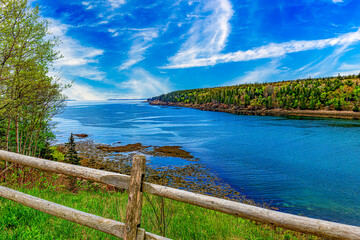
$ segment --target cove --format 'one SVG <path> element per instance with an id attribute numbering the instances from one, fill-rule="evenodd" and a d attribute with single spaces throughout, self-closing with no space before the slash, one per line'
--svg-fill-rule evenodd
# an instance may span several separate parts
<path id="1" fill-rule="evenodd" d="M 186 108 L 155 106 L 139 100 L 125 100 L 123 101 L 89 102 L 69 102 L 64 112 L 58 115 L 53 121 L 57 122 L 56 135 L 58 141 L 65 142 L 71 133 L 86 133 L 96 142 L 110 144 L 120 141 L 124 144 L 140 142 L 145 145 L 179 145 L 192 154 L 234 188 L 257 202 L 265 202 L 285 212 L 360 226 L 360 121 L 332 119 L 304 119 L 264 116 L 247 116 L 216 112 L 209 112 Z"/>

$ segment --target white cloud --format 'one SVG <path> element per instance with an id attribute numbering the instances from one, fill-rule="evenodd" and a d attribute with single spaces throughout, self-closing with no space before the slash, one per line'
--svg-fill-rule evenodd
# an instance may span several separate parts
<path id="1" fill-rule="evenodd" d="M 109 98 L 106 93 L 101 92 L 97 91 L 92 87 L 88 85 L 73 83 L 72 86 L 64 91 L 64 94 L 68 96 L 69 99 L 80 100 L 104 100 Z"/>
<path id="2" fill-rule="evenodd" d="M 110 0 L 108 1 L 113 9 L 119 8 L 120 6 L 126 3 L 125 0 Z"/>
<path id="3" fill-rule="evenodd" d="M 318 63 L 309 65 L 309 64 L 301 68 L 301 72 L 300 70 L 295 71 L 303 75 L 303 77 L 306 77 L 306 75 L 310 75 L 311 73 L 311 77 L 315 77 L 327 75 L 332 75 L 337 74 L 337 72 L 339 65 L 339 60 L 348 50 L 349 52 L 349 44 L 336 48 L 330 55 L 329 55 Z"/>
<path id="4" fill-rule="evenodd" d="M 344 1 L 342 0 L 332 0 L 333 3 L 342 3 Z"/>
<path id="5" fill-rule="evenodd" d="M 67 30 L 70 26 L 53 19 L 49 19 L 52 23 L 49 28 L 49 32 L 58 37 L 61 41 L 61 45 L 57 49 L 61 54 L 64 57 L 55 63 L 56 66 L 75 66 L 84 65 L 88 63 L 92 63 L 98 61 L 94 59 L 94 58 L 103 54 L 103 50 L 90 47 L 83 46 L 77 41 L 66 35 Z"/>
<path id="6" fill-rule="evenodd" d="M 48 19 L 51 23 L 49 27 L 49 32 L 50 32 L 61 40 L 61 44 L 57 49 L 63 57 L 55 62 L 54 65 L 56 72 L 59 72 L 62 77 L 60 78 L 63 83 L 67 84 L 71 82 L 69 79 L 80 77 L 96 81 L 105 81 L 105 73 L 99 70 L 98 67 L 90 65 L 93 63 L 97 63 L 97 57 L 102 55 L 104 51 L 96 48 L 84 46 L 78 41 L 66 35 L 67 31 L 71 26 L 64 24 L 57 20 L 52 19 Z M 83 100 L 101 100 L 109 98 L 105 93 L 96 91 L 92 86 L 76 83 L 73 83 L 71 88 L 65 90 L 64 92 L 70 99 Z M 48 75 L 55 76 L 59 74 L 52 72 Z"/>
<path id="7" fill-rule="evenodd" d="M 116 29 L 108 29 L 108 32 L 112 33 L 112 37 L 115 37 L 119 35 L 119 34 Z"/>
<path id="8" fill-rule="evenodd" d="M 142 29 L 140 30 L 132 36 L 133 42 L 129 52 L 128 53 L 128 58 L 119 68 L 119 70 L 123 70 L 128 69 L 137 63 L 145 59 L 144 55 L 147 49 L 152 46 L 152 43 L 151 43 L 153 39 L 158 37 L 158 32 L 160 31 L 156 28 L 150 28 L 146 29 Z"/>
<path id="9" fill-rule="evenodd" d="M 124 0 L 97 0 L 93 1 L 84 1 L 80 3 L 85 6 L 87 10 L 92 9 L 95 7 L 109 7 L 112 9 L 110 10 L 115 10 L 119 8 L 127 2 Z"/>
<path id="10" fill-rule="evenodd" d="M 182 45 L 177 54 L 169 59 L 170 63 L 167 68 L 177 68 L 183 66 L 187 66 L 198 59 L 206 58 L 206 59 L 211 57 L 223 50 L 226 45 L 227 39 L 230 33 L 230 26 L 229 21 L 233 14 L 232 4 L 227 0 L 209 0 L 203 2 L 191 16 L 200 16 L 210 12 L 212 13 L 203 18 L 195 18 L 196 20 L 190 29 L 187 34 L 188 38 Z"/>
<path id="11" fill-rule="evenodd" d="M 271 77 L 282 72 L 279 68 L 280 64 L 278 60 L 274 60 L 269 63 L 265 65 L 257 67 L 252 71 L 246 72 L 245 75 L 238 78 L 224 85 L 233 85 L 249 83 L 257 83 L 255 82 L 261 83 L 273 80 Z"/>
<path id="12" fill-rule="evenodd" d="M 273 43 L 245 51 L 239 51 L 231 53 L 221 54 L 215 54 L 211 56 L 198 58 L 200 57 L 184 59 L 181 61 L 173 61 L 167 66 L 162 68 L 184 68 L 206 66 L 211 66 L 220 63 L 234 62 L 247 61 L 259 59 L 279 57 L 291 53 L 318 49 L 322 49 L 328 47 L 340 46 L 345 45 L 349 45 L 354 43 L 360 41 L 360 28 L 358 31 L 354 32 L 343 34 L 337 37 L 327 39 L 304 41 L 293 41 L 282 43 Z"/>
<path id="13" fill-rule="evenodd" d="M 123 95 L 119 98 L 146 98 L 166 93 L 171 91 L 170 85 L 168 79 L 160 78 L 154 76 L 145 70 L 141 68 L 136 68 L 132 70 L 128 80 L 123 82 L 117 85 L 118 88 L 123 89 L 128 89 L 131 94 Z"/>
<path id="14" fill-rule="evenodd" d="M 106 73 L 99 70 L 98 67 L 86 66 L 80 66 L 76 67 L 66 68 L 67 69 L 62 71 L 66 71 L 66 74 L 91 80 L 96 81 L 105 81 Z"/>
<path id="15" fill-rule="evenodd" d="M 340 67 L 339 69 L 341 70 L 354 71 L 360 73 L 360 64 L 353 64 L 343 63 Z"/>
<path id="16" fill-rule="evenodd" d="M 47 19 L 52 23 L 49 27 L 49 32 L 50 32 L 61 40 L 61 44 L 57 49 L 63 57 L 55 62 L 54 65 L 57 68 L 62 70 L 66 74 L 70 74 L 74 76 L 78 76 L 89 79 L 99 81 L 104 81 L 104 73 L 98 70 L 98 68 L 88 64 L 93 63 L 97 63 L 97 57 L 102 55 L 104 51 L 96 48 L 84 46 L 78 41 L 66 35 L 67 32 L 70 26 L 62 23 L 60 21 L 52 19 Z"/>
<path id="17" fill-rule="evenodd" d="M 86 9 L 89 10 L 93 8 L 95 6 L 89 2 L 84 1 L 80 3 L 85 6 L 86 6 Z"/>

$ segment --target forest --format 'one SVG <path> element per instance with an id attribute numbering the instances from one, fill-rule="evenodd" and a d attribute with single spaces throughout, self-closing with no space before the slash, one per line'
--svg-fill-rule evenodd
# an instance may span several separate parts
<path id="1" fill-rule="evenodd" d="M 52 37 L 48 30 L 49 22 L 39 16 L 39 7 L 32 8 L 26 0 L 5 0 L 0 2 L 1 6 L 0 11 L 0 149 L 11 151 L 28 155 L 46 157 L 49 151 L 51 140 L 55 138 L 52 129 L 51 118 L 60 111 L 64 105 L 65 97 L 61 92 L 66 86 L 60 83 L 59 78 L 50 73 L 54 72 L 53 65 L 54 61 L 62 56 L 54 49 L 59 43 L 58 39 Z"/>
<path id="2" fill-rule="evenodd" d="M 309 110 L 344 110 L 358 112 L 360 100 L 360 74 L 354 75 L 318 78 L 311 78 L 277 82 L 247 84 L 210 88 L 184 90 L 172 92 L 148 99 L 149 102 L 158 101 L 163 102 L 200 104 L 209 103 L 220 103 L 228 105 L 237 106 L 243 109 L 254 110 L 266 109 Z"/>

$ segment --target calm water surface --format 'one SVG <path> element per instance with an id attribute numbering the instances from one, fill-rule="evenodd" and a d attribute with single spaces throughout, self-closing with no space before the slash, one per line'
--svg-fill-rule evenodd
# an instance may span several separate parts
<path id="1" fill-rule="evenodd" d="M 152 106 L 140 101 L 123 101 L 93 102 L 69 102 L 65 111 L 54 119 L 57 123 L 57 139 L 62 142 L 67 140 L 71 132 L 89 134 L 91 139 L 97 142 L 111 144 L 120 141 L 124 144 L 141 142 L 146 145 L 181 145 L 233 187 L 255 201 L 264 201 L 287 212 L 360 226 L 360 121 L 321 119 L 291 119 L 283 117 L 253 116 L 245 116 L 183 108 Z"/>

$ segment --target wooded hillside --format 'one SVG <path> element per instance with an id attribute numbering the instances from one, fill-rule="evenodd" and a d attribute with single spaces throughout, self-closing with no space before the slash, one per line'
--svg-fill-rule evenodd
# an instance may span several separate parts
<path id="1" fill-rule="evenodd" d="M 340 110 L 359 111 L 360 97 L 360 75 L 353 75 L 332 77 L 320 78 L 314 78 L 268 83 L 243 84 L 241 85 L 221 87 L 197 89 L 176 91 L 148 99 L 150 102 L 154 101 L 178 103 L 191 103 L 195 104 L 214 103 L 220 103 L 230 105 L 235 105 L 241 108 L 252 110 L 265 109 L 284 109 L 317 110 L 321 109 L 330 110 Z"/>

